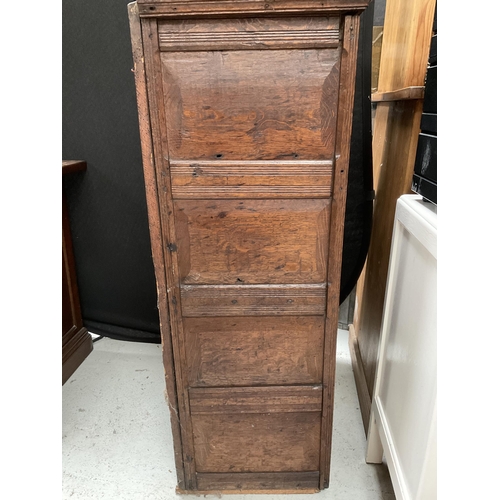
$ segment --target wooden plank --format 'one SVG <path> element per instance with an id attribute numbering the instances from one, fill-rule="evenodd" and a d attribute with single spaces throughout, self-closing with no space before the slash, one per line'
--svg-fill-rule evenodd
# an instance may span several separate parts
<path id="1" fill-rule="evenodd" d="M 350 151 L 350 143 L 355 85 L 356 62 L 358 45 L 359 23 L 359 16 L 346 16 L 344 20 L 344 41 L 341 65 L 341 75 L 339 87 L 339 104 L 337 128 L 337 138 L 335 152 L 335 181 L 332 204 L 335 208 L 332 211 L 329 248 L 328 273 L 327 315 L 325 326 L 324 366 L 323 377 L 323 401 L 321 434 L 320 489 L 327 488 L 329 484 L 333 422 L 333 415 L 335 376 L 335 363 L 331 361 L 336 358 L 336 350 L 338 315 L 340 300 L 339 296 L 344 226 L 345 208 Z"/>
<path id="2" fill-rule="evenodd" d="M 310 13 L 327 13 L 363 11 L 368 4 L 370 0 L 324 0 L 320 3 L 309 0 L 215 0 L 210 2 L 197 0 L 179 1 L 151 0 L 138 0 L 140 17 L 169 17 L 192 16 L 199 17 L 226 16 L 237 15 L 242 13 L 261 14 L 269 15 L 302 13 L 306 11 Z"/>
<path id="3" fill-rule="evenodd" d="M 309 412 L 305 413 L 280 413 L 258 414 L 210 414 L 206 415 L 196 414 L 192 416 L 196 455 L 196 468 L 198 472 L 261 472 L 314 471 L 319 469 L 320 430 L 321 416 L 320 412 Z"/>
<path id="4" fill-rule="evenodd" d="M 313 471 L 314 472 L 248 473 L 198 473 L 197 476 L 198 487 L 201 493 L 206 490 L 213 494 L 214 490 L 220 492 L 234 493 L 236 489 L 240 493 L 262 493 L 267 490 L 275 494 L 279 494 L 279 490 L 289 493 L 298 490 L 297 493 L 305 493 L 307 489 L 313 492 L 318 491 L 319 472 Z"/>
<path id="5" fill-rule="evenodd" d="M 306 200 L 176 200 L 175 205 L 176 238 L 178 252 L 180 256 L 180 277 L 183 284 L 229 284 L 320 283 L 325 281 L 328 249 L 328 229 L 330 214 L 330 201 L 326 199 Z"/>
<path id="6" fill-rule="evenodd" d="M 324 316 L 300 316 L 272 317 L 216 317 L 184 318 L 184 330 L 188 347 L 189 383 L 191 387 L 302 384 L 320 384 L 322 380 L 323 358 Z"/>
<path id="7" fill-rule="evenodd" d="M 381 52 L 380 68 L 378 82 L 378 92 L 386 92 L 416 86 L 423 86 L 425 82 L 425 75 L 428 61 L 430 41 L 436 0 L 387 0 L 386 5 L 384 23 L 384 33 Z"/>
<path id="8" fill-rule="evenodd" d="M 150 112 L 147 94 L 141 24 L 136 3 L 130 3 L 128 7 L 135 82 L 142 155 L 143 171 L 144 176 L 151 248 L 156 280 L 162 349 L 166 388 L 166 397 L 169 407 L 178 486 L 182 488 L 186 487 L 184 475 L 180 421 L 178 410 L 178 405 L 169 312 L 167 304 L 166 279 L 162 241 L 162 234 L 154 158 L 154 154 L 151 125 L 149 120 Z"/>
<path id="9" fill-rule="evenodd" d="M 322 405 L 321 385 L 313 386 L 288 386 L 254 387 L 210 388 L 190 388 L 190 401 L 191 415 L 206 414 L 215 414 L 268 413 L 309 412 L 320 412 Z"/>
<path id="10" fill-rule="evenodd" d="M 326 284 L 312 284 L 309 285 L 183 285 L 181 289 L 182 297 L 182 313 L 186 317 L 223 316 L 259 316 L 280 315 L 303 316 L 325 315 L 326 289 Z"/>
<path id="11" fill-rule="evenodd" d="M 378 79 L 380 68 L 380 63 L 381 49 L 383 37 L 383 26 L 373 26 L 372 49 L 372 61 L 371 84 L 371 89 L 372 93 L 376 93 L 378 86 Z"/>
<path id="12" fill-rule="evenodd" d="M 422 101 L 402 101 L 400 102 L 379 104 L 376 111 L 375 122 L 382 120 L 387 123 L 374 129 L 374 143 L 380 142 L 383 147 L 381 153 L 374 154 L 374 158 L 380 158 L 377 179 L 371 244 L 367 255 L 365 281 L 363 289 L 362 308 L 356 330 L 359 348 L 365 374 L 367 378 L 366 382 L 371 396 L 374 382 L 385 291 L 396 203 L 400 195 L 410 192 L 418 139 L 418 133 L 422 108 Z M 379 131 L 383 133 L 383 137 L 377 137 Z"/>
<path id="13" fill-rule="evenodd" d="M 409 193 L 413 171 L 422 110 L 422 100 L 408 100 L 410 101 L 378 102 L 375 114 L 373 136 L 373 154 L 375 201 L 371 243 L 364 271 L 357 284 L 356 307 L 353 325 L 358 344 L 360 362 L 365 381 L 361 384 L 367 388 L 370 398 L 373 390 L 390 249 L 396 201 L 402 194 Z M 378 86 L 378 92 L 389 92 L 408 87 L 424 85 L 434 14 L 435 0 L 387 0 Z M 363 416 L 370 411 L 369 398 L 360 395 L 360 405 Z"/>

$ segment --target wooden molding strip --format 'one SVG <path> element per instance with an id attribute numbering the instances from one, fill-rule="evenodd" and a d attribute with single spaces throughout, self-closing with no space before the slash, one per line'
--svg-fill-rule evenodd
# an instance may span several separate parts
<path id="1" fill-rule="evenodd" d="M 319 2 L 312 2 L 308 0 L 217 0 L 205 1 L 201 0 L 173 1 L 138 0 L 139 13 L 141 17 L 150 17 L 217 16 L 240 15 L 247 13 L 252 14 L 267 14 L 314 13 L 351 12 L 364 10 L 368 4 L 370 0 L 323 0 Z"/>
<path id="2" fill-rule="evenodd" d="M 295 472 L 247 473 L 197 473 L 198 494 L 203 494 L 203 490 L 213 495 L 215 490 L 219 493 L 250 493 L 256 493 L 261 494 L 267 492 L 275 494 L 284 493 L 314 493 L 318 491 L 319 475 L 319 471 L 303 472 L 293 471 Z M 180 493 L 193 493 L 189 492 L 180 491 Z"/>
<path id="3" fill-rule="evenodd" d="M 237 32 L 215 33 L 211 32 L 201 33 L 159 33 L 160 51 L 184 51 L 219 50 L 252 50 L 294 48 L 334 48 L 339 46 L 339 30 L 296 31 L 252 32 Z"/>
<path id="4" fill-rule="evenodd" d="M 172 179 L 172 194 L 175 199 L 245 198 L 330 198 L 332 189 L 333 166 L 331 161 L 203 161 L 199 162 L 183 161 L 170 162 L 170 168 Z"/>
<path id="5" fill-rule="evenodd" d="M 221 316 L 290 315 L 300 316 L 313 315 L 324 315 L 326 303 L 326 285 L 322 284 L 314 285 L 187 285 L 181 286 L 182 313 L 186 317 Z"/>
<path id="6" fill-rule="evenodd" d="M 385 102 L 407 100 L 424 99 L 425 86 L 411 86 L 393 91 L 377 92 L 371 95 L 371 102 Z"/>
<path id="7" fill-rule="evenodd" d="M 320 384 L 315 386 L 286 386 L 211 388 L 190 388 L 190 404 L 191 414 L 211 414 L 216 413 L 231 414 L 250 413 L 317 412 L 321 411 L 322 405 L 322 388 Z"/>

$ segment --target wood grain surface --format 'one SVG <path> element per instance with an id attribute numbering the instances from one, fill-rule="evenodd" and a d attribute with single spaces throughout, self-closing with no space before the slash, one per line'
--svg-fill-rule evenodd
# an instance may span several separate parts
<path id="1" fill-rule="evenodd" d="M 314 471 L 319 469 L 319 461 L 321 412 L 308 412 L 306 413 L 280 413 L 210 414 L 206 415 L 198 414 L 192 415 L 196 454 L 196 468 L 198 472 L 257 472 Z"/>
<path id="2" fill-rule="evenodd" d="M 354 12 L 363 10 L 367 0 L 280 1 L 237 0 L 192 1 L 141 2 L 130 8 L 138 103 L 152 247 L 157 281 L 168 397 L 171 405 L 179 491 L 317 491 L 328 486 L 330 463 L 336 342 L 343 233 L 359 22 Z"/>
<path id="3" fill-rule="evenodd" d="M 188 347 L 189 382 L 191 387 L 216 386 L 246 386 L 296 384 L 320 384 L 322 380 L 324 321 L 324 316 L 310 316 L 306 317 L 294 316 L 259 316 L 250 321 L 245 317 L 215 317 L 185 318 L 184 324 Z"/>
<path id="4" fill-rule="evenodd" d="M 330 200 L 240 200 L 184 200 L 175 202 L 176 228 L 181 280 L 183 284 L 233 284 L 318 283 L 325 282 L 328 247 L 328 229 L 330 214 Z"/>

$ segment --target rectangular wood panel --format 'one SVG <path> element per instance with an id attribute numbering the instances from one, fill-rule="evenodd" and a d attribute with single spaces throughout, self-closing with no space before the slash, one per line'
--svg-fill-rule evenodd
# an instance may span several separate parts
<path id="1" fill-rule="evenodd" d="M 320 384 L 322 379 L 324 323 L 324 316 L 299 317 L 293 316 L 275 317 L 255 317 L 250 321 L 248 317 L 205 317 L 184 319 L 184 330 L 188 347 L 187 361 L 189 372 L 189 383 L 191 387 L 300 384 Z"/>
<path id="2" fill-rule="evenodd" d="M 184 284 L 289 283 L 316 283 L 325 282 L 330 212 L 330 200 L 248 200 L 178 200 L 175 204 L 176 231 L 179 256 L 180 277 Z"/>
<path id="3" fill-rule="evenodd" d="M 339 66 L 338 49 L 297 49 L 293 50 L 261 50 L 178 52 L 161 52 L 165 112 L 170 160 L 332 160 L 333 153 Z"/>
<path id="4" fill-rule="evenodd" d="M 199 414 L 192 415 L 195 449 L 196 471 L 201 472 L 259 472 L 314 471 L 319 469 L 319 457 L 321 416 L 320 412 L 300 413 L 240 414 L 211 414 L 207 415 Z"/>

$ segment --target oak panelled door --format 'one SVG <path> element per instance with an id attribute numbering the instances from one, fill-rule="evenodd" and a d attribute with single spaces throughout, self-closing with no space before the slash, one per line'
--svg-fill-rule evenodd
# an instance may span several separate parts
<path id="1" fill-rule="evenodd" d="M 129 5 L 130 22 L 151 239 L 156 274 L 168 402 L 170 406 L 179 491 L 313 491 L 328 487 L 331 450 L 336 339 L 344 220 L 357 49 L 359 16 L 369 0 L 228 0 L 140 1 Z"/>

